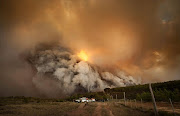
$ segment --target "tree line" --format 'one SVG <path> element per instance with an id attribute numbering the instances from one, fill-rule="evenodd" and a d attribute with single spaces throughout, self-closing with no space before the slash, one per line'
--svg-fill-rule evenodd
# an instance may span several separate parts
<path id="1" fill-rule="evenodd" d="M 143 99 L 143 101 L 151 101 L 151 95 L 149 89 L 149 85 L 147 84 L 143 84 L 145 85 L 138 85 L 125 87 L 111 88 L 106 88 L 104 91 L 109 94 L 116 98 L 116 94 L 118 99 L 123 99 L 123 92 L 127 93 L 126 94 L 126 98 L 129 99 L 136 99 L 138 100 Z M 163 82 L 159 83 L 154 83 L 153 82 L 152 87 L 156 101 L 168 101 L 170 97 L 173 101 L 179 102 L 180 100 L 180 80 L 176 80 L 176 81 Z"/>

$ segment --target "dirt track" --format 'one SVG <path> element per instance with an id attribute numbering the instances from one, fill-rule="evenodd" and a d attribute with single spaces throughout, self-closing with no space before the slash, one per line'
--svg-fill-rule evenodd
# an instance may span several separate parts
<path id="1" fill-rule="evenodd" d="M 79 107 L 71 112 L 67 114 L 70 116 L 141 116 L 139 115 L 144 116 L 148 116 L 152 115 L 149 113 L 145 113 L 140 111 L 134 110 L 131 109 L 118 104 L 116 104 L 105 102 L 106 103 L 102 102 L 98 102 L 94 103 L 89 103 L 89 104 L 85 106 L 84 102 L 83 104 L 82 102 Z M 95 108 L 90 111 L 88 110 L 92 108 L 93 107 Z"/>
<path id="2" fill-rule="evenodd" d="M 83 116 L 84 112 L 83 108 L 85 107 L 85 104 L 81 103 L 83 104 L 80 104 L 78 108 L 67 114 L 70 116 L 81 116 L 82 115 Z"/>
<path id="3" fill-rule="evenodd" d="M 112 113 L 111 109 L 109 109 L 109 106 L 108 108 L 107 103 L 97 103 L 97 106 L 93 114 L 93 116 L 101 116 L 102 112 L 103 112 L 102 109 L 102 106 L 104 108 L 103 111 L 104 110 L 108 111 L 106 112 L 107 114 L 105 115 L 114 116 Z"/>

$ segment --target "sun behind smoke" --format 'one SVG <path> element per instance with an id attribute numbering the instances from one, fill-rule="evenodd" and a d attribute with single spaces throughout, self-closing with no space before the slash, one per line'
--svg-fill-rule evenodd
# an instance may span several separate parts
<path id="1" fill-rule="evenodd" d="M 85 61 L 89 60 L 88 59 L 88 56 L 86 52 L 82 50 L 81 49 L 80 53 L 77 54 L 78 57 Z"/>

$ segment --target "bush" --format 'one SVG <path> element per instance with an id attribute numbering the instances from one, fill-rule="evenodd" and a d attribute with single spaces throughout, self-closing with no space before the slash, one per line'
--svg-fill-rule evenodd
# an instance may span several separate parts
<path id="1" fill-rule="evenodd" d="M 24 103 L 29 103 L 29 102 L 28 98 L 24 98 Z"/>
<path id="2" fill-rule="evenodd" d="M 169 102 L 169 98 L 173 99 L 172 100 L 172 101 L 179 102 L 180 100 L 180 93 L 178 89 L 176 89 L 173 91 L 168 90 L 164 89 L 165 90 L 159 89 L 160 90 L 156 89 L 154 92 L 153 90 L 156 101 L 164 101 Z M 136 94 L 136 99 L 138 100 L 143 99 L 143 101 L 151 101 L 151 96 L 150 92 L 144 92 L 140 94 L 138 94 L 140 93 Z"/>
<path id="3" fill-rule="evenodd" d="M 143 101 L 151 101 L 151 96 L 150 92 L 143 92 L 139 97 L 143 99 Z"/>
<path id="4" fill-rule="evenodd" d="M 176 102 L 180 102 L 180 80 L 176 80 L 176 81 L 163 82 L 159 83 L 154 83 L 153 82 L 152 87 L 156 101 L 164 101 L 169 102 L 169 98 L 171 98 L 172 101 Z M 127 93 L 126 94 L 126 98 L 129 99 L 135 99 L 139 100 L 141 99 L 149 101 L 151 100 L 150 92 L 148 83 L 143 85 L 139 85 L 123 87 L 113 88 L 107 88 L 104 90 L 106 93 L 107 94 L 113 95 L 114 98 L 117 94 L 118 95 L 118 99 L 123 99 L 123 92 Z"/>

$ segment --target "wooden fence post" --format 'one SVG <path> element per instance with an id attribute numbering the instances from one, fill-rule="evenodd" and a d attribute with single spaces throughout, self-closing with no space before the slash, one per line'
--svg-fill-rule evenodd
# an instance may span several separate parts
<path id="1" fill-rule="evenodd" d="M 126 107 L 126 101 L 125 92 L 123 92 L 124 96 L 124 104 Z"/>
<path id="2" fill-rule="evenodd" d="M 143 108 L 142 105 L 142 97 L 141 100 L 141 108 Z"/>
<path id="3" fill-rule="evenodd" d="M 136 99 L 134 100 L 135 102 L 135 108 L 137 108 L 137 106 Z"/>
<path id="4" fill-rule="evenodd" d="M 171 99 L 169 98 L 170 103 L 174 114 L 174 116 L 176 116 L 173 105 Z"/>
<path id="5" fill-rule="evenodd" d="M 151 94 L 154 108 L 155 116 L 159 115 L 158 114 L 157 106 L 155 100 L 153 92 L 151 85 L 151 83 L 149 83 L 149 87 Z"/>
<path id="6" fill-rule="evenodd" d="M 111 95 L 109 93 L 109 103 L 111 100 Z"/>

